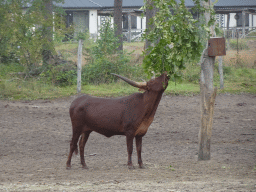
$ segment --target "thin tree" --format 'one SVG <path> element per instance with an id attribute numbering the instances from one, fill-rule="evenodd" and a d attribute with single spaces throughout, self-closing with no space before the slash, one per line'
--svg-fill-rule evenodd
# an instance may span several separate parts
<path id="1" fill-rule="evenodd" d="M 145 1 L 146 5 L 146 30 L 147 28 L 146 32 L 147 36 L 149 32 L 152 28 L 153 30 L 153 26 L 154 26 L 153 22 L 150 22 L 152 17 L 154 17 L 156 10 L 155 6 L 154 5 L 154 1 L 150 0 L 147 0 Z M 147 38 L 145 41 L 145 50 L 150 46 L 150 42 Z"/>
<path id="2" fill-rule="evenodd" d="M 123 44 L 122 27 L 122 0 L 114 0 L 114 24 L 116 29 L 115 32 L 115 36 L 119 38 L 119 45 L 118 49 L 119 51 L 123 51 Z"/>
<path id="3" fill-rule="evenodd" d="M 208 44 L 207 42 L 206 48 L 203 53 L 202 57 L 201 70 L 200 88 L 201 94 L 201 127 L 199 133 L 199 145 L 198 160 L 210 160 L 210 149 L 212 130 L 213 121 L 214 105 L 217 92 L 217 88 L 214 88 L 213 81 L 214 65 L 215 61 L 215 57 L 212 57 L 208 56 Z M 204 13 L 206 24 L 211 26 L 210 29 L 211 35 L 214 36 L 214 25 L 211 24 L 211 14 L 209 10 L 211 1 L 209 0 L 202 2 L 202 4 L 206 9 L 205 14 Z"/>
<path id="4" fill-rule="evenodd" d="M 42 52 L 43 57 L 43 61 L 44 65 L 47 65 L 49 62 L 50 58 L 54 57 L 53 56 L 53 52 L 54 48 L 53 43 L 53 30 L 52 26 L 53 22 L 53 5 L 52 0 L 43 0 L 44 11 L 44 15 L 45 21 L 42 27 L 43 32 L 45 41 Z"/>

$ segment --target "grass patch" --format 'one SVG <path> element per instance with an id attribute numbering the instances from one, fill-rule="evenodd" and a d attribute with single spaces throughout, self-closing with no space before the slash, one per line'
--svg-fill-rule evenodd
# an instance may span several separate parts
<path id="1" fill-rule="evenodd" d="M 17 100 L 55 99 L 61 97 L 66 97 L 77 93 L 76 85 L 70 85 L 61 87 L 59 86 L 54 86 L 53 83 L 42 76 L 24 79 L 24 77 L 14 74 L 24 70 L 23 66 L 13 63 L 15 64 L 0 64 L 0 99 Z M 256 54 L 255 50 L 240 50 L 239 53 L 241 57 L 242 64 L 237 65 L 236 58 L 236 50 L 227 51 L 227 55 L 223 57 L 224 85 L 224 90 L 218 90 L 218 93 L 229 93 L 233 94 L 246 93 L 256 94 L 256 65 L 255 67 Z M 182 81 L 174 82 L 170 82 L 165 94 L 178 95 L 195 95 L 200 93 L 199 79 L 200 75 L 200 66 L 193 64 L 195 65 L 188 65 L 186 69 L 182 72 L 183 74 Z M 90 83 L 82 86 L 82 93 L 102 97 L 116 97 L 128 95 L 139 91 L 138 89 L 133 87 L 122 81 L 118 80 L 117 82 L 111 82 L 108 84 L 104 84 L 94 85 Z M 131 59 L 128 65 L 135 65 L 140 66 L 142 62 L 142 58 L 141 54 L 144 49 L 144 42 L 136 42 L 128 43 L 124 42 L 124 48 L 127 52 L 131 52 Z M 57 46 L 56 50 L 64 54 L 66 58 L 76 58 L 77 48 L 77 43 L 65 43 Z M 142 81 L 142 78 L 146 80 L 144 75 L 138 72 L 138 69 L 136 73 L 132 73 L 127 77 L 137 81 Z M 217 63 L 215 64 L 214 81 L 214 86 L 220 87 L 219 82 L 218 66 Z M 56 74 L 61 74 L 58 70 Z M 216 63 L 219 60 L 216 57 Z"/>
<path id="2" fill-rule="evenodd" d="M 47 83 L 41 80 L 35 79 L 33 78 L 25 81 L 22 79 L 19 78 L 11 80 L 0 80 L 0 99 L 17 100 L 25 100 L 48 99 L 53 99 L 62 97 L 66 97 L 77 93 L 76 89 L 76 85 L 63 87 L 58 87 Z M 218 93 L 230 93 L 234 94 L 243 93 L 249 93 L 256 94 L 256 69 L 238 69 L 232 68 L 229 75 L 225 75 L 224 84 L 224 89 L 222 90 L 218 89 Z M 129 95 L 133 93 L 138 92 L 138 88 L 135 88 L 122 81 L 117 81 L 119 82 L 107 84 L 91 85 L 92 84 L 82 86 L 82 93 L 102 97 L 117 97 L 122 96 Z M 167 89 L 164 94 L 171 95 L 184 95 L 189 96 L 196 95 L 200 93 L 200 88 L 199 83 L 186 81 L 180 82 L 175 83 L 170 81 Z M 214 86 L 219 87 L 219 76 L 215 71 Z"/>

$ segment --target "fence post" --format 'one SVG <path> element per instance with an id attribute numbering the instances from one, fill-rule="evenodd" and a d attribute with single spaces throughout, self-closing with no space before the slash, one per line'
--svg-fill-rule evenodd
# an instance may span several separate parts
<path id="1" fill-rule="evenodd" d="M 224 84 L 223 71 L 222 58 L 223 60 L 222 56 L 219 56 L 219 60 L 218 65 L 219 69 L 220 81 L 220 89 L 224 89 Z"/>
<path id="2" fill-rule="evenodd" d="M 131 40 L 131 12 L 129 12 L 128 15 L 128 38 L 127 39 L 130 44 Z"/>
<path id="3" fill-rule="evenodd" d="M 81 91 L 81 76 L 82 60 L 82 41 L 83 40 L 79 39 L 78 51 L 77 62 L 77 93 L 80 93 Z"/>

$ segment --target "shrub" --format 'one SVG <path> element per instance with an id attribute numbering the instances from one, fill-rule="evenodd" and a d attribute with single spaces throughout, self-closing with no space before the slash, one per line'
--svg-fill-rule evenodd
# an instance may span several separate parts
<path id="1" fill-rule="evenodd" d="M 236 50 L 237 48 L 237 46 L 238 45 L 238 49 L 241 50 L 248 50 L 249 48 L 247 44 L 246 40 L 242 39 L 238 39 L 238 44 L 237 43 L 237 40 L 235 39 L 230 39 L 230 48 Z"/>
<path id="2" fill-rule="evenodd" d="M 77 72 L 76 71 L 76 67 L 74 63 L 70 62 L 68 62 L 59 58 L 54 60 L 56 61 L 56 62 L 48 66 L 48 67 L 44 72 L 40 74 L 40 77 L 45 78 L 46 78 L 47 82 L 52 84 L 53 85 L 66 86 L 75 84 L 76 80 L 76 76 Z"/>
<path id="3" fill-rule="evenodd" d="M 85 84 L 94 83 L 92 84 L 109 83 L 114 81 L 118 79 L 110 73 L 115 73 L 129 77 L 132 73 L 133 78 L 136 73 L 141 73 L 142 68 L 136 65 L 129 65 L 130 58 L 130 54 L 123 52 L 117 52 L 118 43 L 118 39 L 119 38 L 115 37 L 114 31 L 115 29 L 111 27 L 110 21 L 106 21 L 102 26 L 100 30 L 100 37 L 96 41 L 94 46 L 90 46 L 90 49 L 87 49 L 88 57 L 87 55 L 88 64 L 83 67 L 82 72 L 82 83 Z"/>

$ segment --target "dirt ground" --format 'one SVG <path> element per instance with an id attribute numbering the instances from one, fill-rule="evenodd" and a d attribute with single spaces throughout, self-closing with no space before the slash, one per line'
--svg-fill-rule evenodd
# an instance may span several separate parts
<path id="1" fill-rule="evenodd" d="M 31 101 L 0 101 L 0 127 L 1 131 L 0 138 L 0 191 L 190 191 L 256 191 L 256 96 L 247 94 L 233 95 L 217 95 L 215 107 L 214 120 L 211 147 L 211 161 L 197 161 L 198 145 L 198 134 L 200 126 L 200 97 L 170 96 L 164 96 L 159 106 L 154 120 L 143 140 L 143 151 L 142 156 L 146 169 L 138 169 L 136 151 L 133 151 L 133 162 L 135 166 L 135 170 L 128 170 L 126 165 L 127 159 L 125 136 L 115 136 L 108 138 L 93 132 L 86 145 L 85 158 L 89 169 L 85 170 L 81 168 L 79 156 L 74 155 L 72 159 L 72 166 L 71 170 L 66 170 L 66 162 L 69 149 L 69 142 L 71 138 L 71 125 L 68 111 L 70 104 L 76 97 L 47 101 L 43 100 Z"/>

